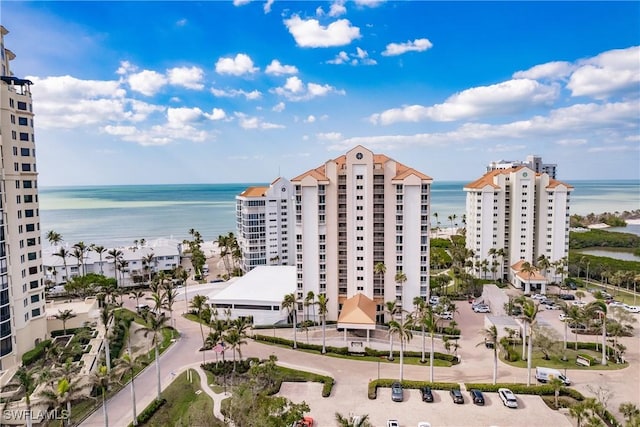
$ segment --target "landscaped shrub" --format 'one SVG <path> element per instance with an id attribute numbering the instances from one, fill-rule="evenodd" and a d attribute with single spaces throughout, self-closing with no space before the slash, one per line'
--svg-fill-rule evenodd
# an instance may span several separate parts
<path id="1" fill-rule="evenodd" d="M 45 340 L 37 344 L 35 348 L 23 354 L 22 361 L 23 365 L 28 366 L 32 364 L 42 358 L 45 352 L 45 349 L 51 344 L 51 340 Z"/>
<path id="2" fill-rule="evenodd" d="M 150 420 L 153 415 L 167 402 L 166 399 L 163 398 L 159 400 L 155 400 L 150 404 L 137 416 L 138 426 L 142 426 L 143 425 Z M 129 424 L 130 427 L 134 424 Z"/>
<path id="3" fill-rule="evenodd" d="M 90 328 L 83 327 L 80 327 L 76 328 L 67 328 L 66 333 L 66 335 L 72 335 L 76 334 L 85 329 L 89 330 Z M 50 333 L 50 334 L 52 338 L 56 338 L 56 337 L 65 335 L 64 330 L 55 330 Z"/>
<path id="4" fill-rule="evenodd" d="M 497 392 L 499 388 L 508 388 L 513 392 L 517 394 L 536 395 L 542 396 L 547 395 L 554 395 L 554 389 L 550 384 L 528 386 L 524 384 L 516 383 L 501 383 L 493 385 L 494 384 L 476 383 L 465 383 L 465 386 L 468 390 L 475 389 L 486 392 Z M 584 400 L 584 397 L 581 393 L 574 389 L 566 387 L 560 387 L 560 395 L 568 396 L 579 401 Z"/>
<path id="5" fill-rule="evenodd" d="M 434 390 L 450 390 L 459 389 L 460 387 L 458 383 L 433 382 L 423 381 L 415 381 L 405 380 L 401 382 L 404 389 L 419 389 L 422 387 L 427 386 Z M 368 385 L 368 398 L 373 400 L 377 398 L 377 387 L 391 388 L 392 384 L 398 380 L 392 379 L 380 379 L 370 381 Z"/>
<path id="6" fill-rule="evenodd" d="M 457 356 L 449 354 L 434 352 L 434 359 L 438 359 L 443 360 L 449 362 L 453 364 L 457 364 L 458 360 Z M 366 347 L 365 350 L 365 355 L 373 357 L 384 357 L 389 355 L 389 351 L 381 350 L 374 349 Z M 404 357 L 421 358 L 422 354 L 421 352 L 413 351 L 404 351 Z M 399 357 L 399 351 L 393 351 L 393 358 Z M 430 352 L 425 352 L 425 358 L 428 359 L 430 358 Z"/>
<path id="7" fill-rule="evenodd" d="M 224 360 L 226 361 L 214 362 L 210 362 L 201 364 L 202 369 L 212 372 L 216 376 L 229 375 L 234 372 L 234 362 L 231 360 Z M 238 360 L 235 363 L 235 374 L 243 374 L 249 371 L 250 367 L 255 363 L 259 362 L 259 358 L 246 358 L 248 359 Z"/>
<path id="8" fill-rule="evenodd" d="M 129 331 L 130 326 L 135 316 L 133 313 L 126 310 L 118 310 L 114 312 L 114 326 L 111 332 L 112 336 L 109 342 L 110 357 L 112 362 L 116 359 L 120 357 L 120 354 L 125 343 L 125 339 Z"/>

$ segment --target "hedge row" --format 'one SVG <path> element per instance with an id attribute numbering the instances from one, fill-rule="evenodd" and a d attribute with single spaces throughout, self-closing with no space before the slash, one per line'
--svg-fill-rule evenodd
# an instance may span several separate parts
<path id="1" fill-rule="evenodd" d="M 294 341 L 285 338 L 261 335 L 254 335 L 254 339 L 257 341 L 261 341 L 288 346 L 292 346 Z M 364 350 L 364 355 L 374 357 L 383 357 L 389 355 L 389 351 L 379 350 L 367 347 Z M 446 354 L 435 352 L 433 358 L 447 361 L 453 364 L 458 364 L 458 358 L 454 355 Z M 339 355 L 351 355 L 347 347 L 340 347 L 326 346 L 326 352 Z M 309 344 L 301 342 L 297 342 L 297 348 L 317 351 L 321 352 L 323 346 L 315 344 Z M 404 357 L 420 358 L 423 353 L 416 351 L 404 351 Z M 395 351 L 392 353 L 394 358 L 399 356 L 399 351 Z M 429 353 L 427 352 L 425 357 L 429 357 Z"/>
<path id="2" fill-rule="evenodd" d="M 155 400 L 144 409 L 137 417 L 138 426 L 142 426 L 151 419 L 151 417 L 168 401 L 163 398 L 159 400 Z M 134 425 L 130 422 L 129 427 L 131 427 Z"/>
<path id="3" fill-rule="evenodd" d="M 459 384 L 457 383 L 436 382 L 420 381 L 405 380 L 400 382 L 404 389 L 419 389 L 426 386 L 430 387 L 433 390 L 459 390 L 460 388 Z M 377 398 L 377 390 L 379 387 L 390 388 L 392 384 L 399 381 L 392 379 L 380 379 L 370 381 L 368 385 L 368 398 L 372 400 Z"/>
<path id="4" fill-rule="evenodd" d="M 203 369 L 210 372 L 215 376 L 230 375 L 233 371 L 237 374 L 243 374 L 249 371 L 250 367 L 254 364 L 259 362 L 258 358 L 252 357 L 234 362 L 233 360 L 228 360 L 217 362 L 208 362 L 200 365 Z"/>
<path id="5" fill-rule="evenodd" d="M 549 384 L 528 386 L 524 384 L 516 383 L 500 383 L 496 384 L 476 383 L 465 383 L 465 385 L 468 390 L 475 389 L 486 392 L 497 392 L 499 388 L 508 388 L 516 394 L 537 395 L 541 396 L 548 395 L 554 395 L 555 392 L 553 387 Z M 568 396 L 576 400 L 580 401 L 584 400 L 584 396 L 581 393 L 574 389 L 566 387 L 560 387 L 560 396 Z"/>
<path id="6" fill-rule="evenodd" d="M 76 328 L 67 328 L 66 333 L 66 335 L 74 335 L 78 333 L 80 331 L 84 329 L 88 329 L 85 327 L 80 327 Z M 65 335 L 64 330 L 55 330 L 50 333 L 51 337 L 51 338 L 55 338 L 59 336 L 63 336 Z"/>
<path id="7" fill-rule="evenodd" d="M 119 358 L 123 347 L 125 343 L 125 338 L 129 330 L 131 323 L 133 320 L 133 315 L 128 315 L 122 310 L 120 310 L 115 312 L 114 326 L 112 332 L 112 337 L 109 341 L 109 347 L 111 362 L 112 362 Z"/>
<path id="8" fill-rule="evenodd" d="M 30 350 L 22 355 L 22 362 L 24 366 L 28 366 L 34 363 L 43 357 L 45 353 L 45 349 L 51 344 L 51 340 L 44 340 L 37 344 L 36 347 Z"/>

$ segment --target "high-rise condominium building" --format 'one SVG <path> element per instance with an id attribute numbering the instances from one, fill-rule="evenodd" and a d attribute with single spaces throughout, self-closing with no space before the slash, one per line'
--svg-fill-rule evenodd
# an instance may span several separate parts
<path id="1" fill-rule="evenodd" d="M 384 302 L 392 300 L 400 302 L 405 309 L 410 309 L 415 297 L 429 298 L 429 231 L 431 178 L 384 155 L 375 154 L 360 145 L 348 152 L 292 179 L 295 197 L 295 250 L 297 277 L 297 297 L 300 301 L 311 291 L 316 295 L 325 294 L 328 299 L 328 319 L 337 320 L 344 301 L 361 293 L 376 303 L 376 321 L 384 321 Z"/>
<path id="2" fill-rule="evenodd" d="M 293 186 L 287 179 L 279 177 L 268 186 L 249 187 L 236 197 L 237 240 L 242 254 L 241 265 L 242 271 L 247 272 L 259 265 L 294 265 L 294 254 L 293 237 L 294 233 L 293 222 Z"/>
<path id="3" fill-rule="evenodd" d="M 521 166 L 525 166 L 531 169 L 537 173 L 546 173 L 551 179 L 556 179 L 557 164 L 544 164 L 541 157 L 532 155 L 528 155 L 525 161 L 502 160 L 491 162 L 487 167 L 487 172 L 495 170 L 502 170 L 513 169 Z"/>
<path id="4" fill-rule="evenodd" d="M 481 266 L 475 270 L 477 276 L 492 278 L 494 273 L 486 270 L 494 266 L 496 275 L 527 291 L 538 287 L 544 291 L 547 281 L 561 281 L 560 276 L 553 267 L 542 268 L 535 274 L 531 275 L 520 272 L 522 260 L 534 265 L 545 265 L 539 261 L 543 256 L 551 265 L 568 255 L 570 191 L 574 190 L 572 186 L 550 178 L 547 173 L 536 173 L 533 169 L 523 166 L 513 168 L 489 171 L 479 179 L 465 186 L 466 195 L 466 248 L 473 251 L 476 265 Z"/>
<path id="5" fill-rule="evenodd" d="M 5 371 L 21 363 L 22 354 L 33 348 L 36 343 L 45 338 L 46 326 L 39 215 L 32 101 L 30 89 L 31 81 L 14 77 L 8 64 L 15 58 L 14 53 L 4 47 L 4 36 L 9 32 L 0 25 L 1 80 L 0 85 L 0 152 L 2 157 L 0 183 L 0 310 L 0 371 Z"/>

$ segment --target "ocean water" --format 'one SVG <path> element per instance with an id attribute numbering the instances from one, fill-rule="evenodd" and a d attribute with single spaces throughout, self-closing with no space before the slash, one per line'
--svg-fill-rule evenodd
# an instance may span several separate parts
<path id="1" fill-rule="evenodd" d="M 65 242 L 71 245 L 79 241 L 112 247 L 130 245 L 136 240 L 143 238 L 149 241 L 158 238 L 171 238 L 181 240 L 189 237 L 188 231 L 192 228 L 198 230 L 206 241 L 216 240 L 217 236 L 235 230 L 235 196 L 249 186 L 266 184 L 237 183 L 233 184 L 197 184 L 63 187 L 40 187 L 39 193 L 41 225 L 44 246 L 48 244 L 45 238 L 47 231 L 54 230 L 62 235 Z M 576 187 L 571 196 L 571 212 L 581 214 L 622 211 L 640 209 L 640 181 L 580 181 L 568 182 Z M 464 213 L 466 193 L 462 189 L 466 182 L 435 182 L 432 186 L 432 198 L 431 213 L 438 213 L 438 219 L 442 227 L 451 226 L 447 216 L 456 215 L 457 224 Z M 640 226 L 630 226 L 620 230 L 640 234 Z"/>

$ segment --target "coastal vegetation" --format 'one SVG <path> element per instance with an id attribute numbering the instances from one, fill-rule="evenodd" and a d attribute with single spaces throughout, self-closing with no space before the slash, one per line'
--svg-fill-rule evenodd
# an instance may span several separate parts
<path id="1" fill-rule="evenodd" d="M 599 224 L 605 224 L 614 227 L 626 227 L 626 220 L 640 218 L 640 209 L 636 210 L 610 213 L 608 212 L 597 214 L 591 213 L 585 216 L 583 216 L 576 214 L 571 215 L 570 220 L 570 227 L 575 228 L 585 228 L 590 225 Z"/>
<path id="2" fill-rule="evenodd" d="M 569 246 L 570 250 L 598 247 L 608 247 L 638 249 L 640 248 L 640 236 L 629 233 L 612 232 L 598 229 L 591 229 L 587 231 L 570 231 Z"/>

